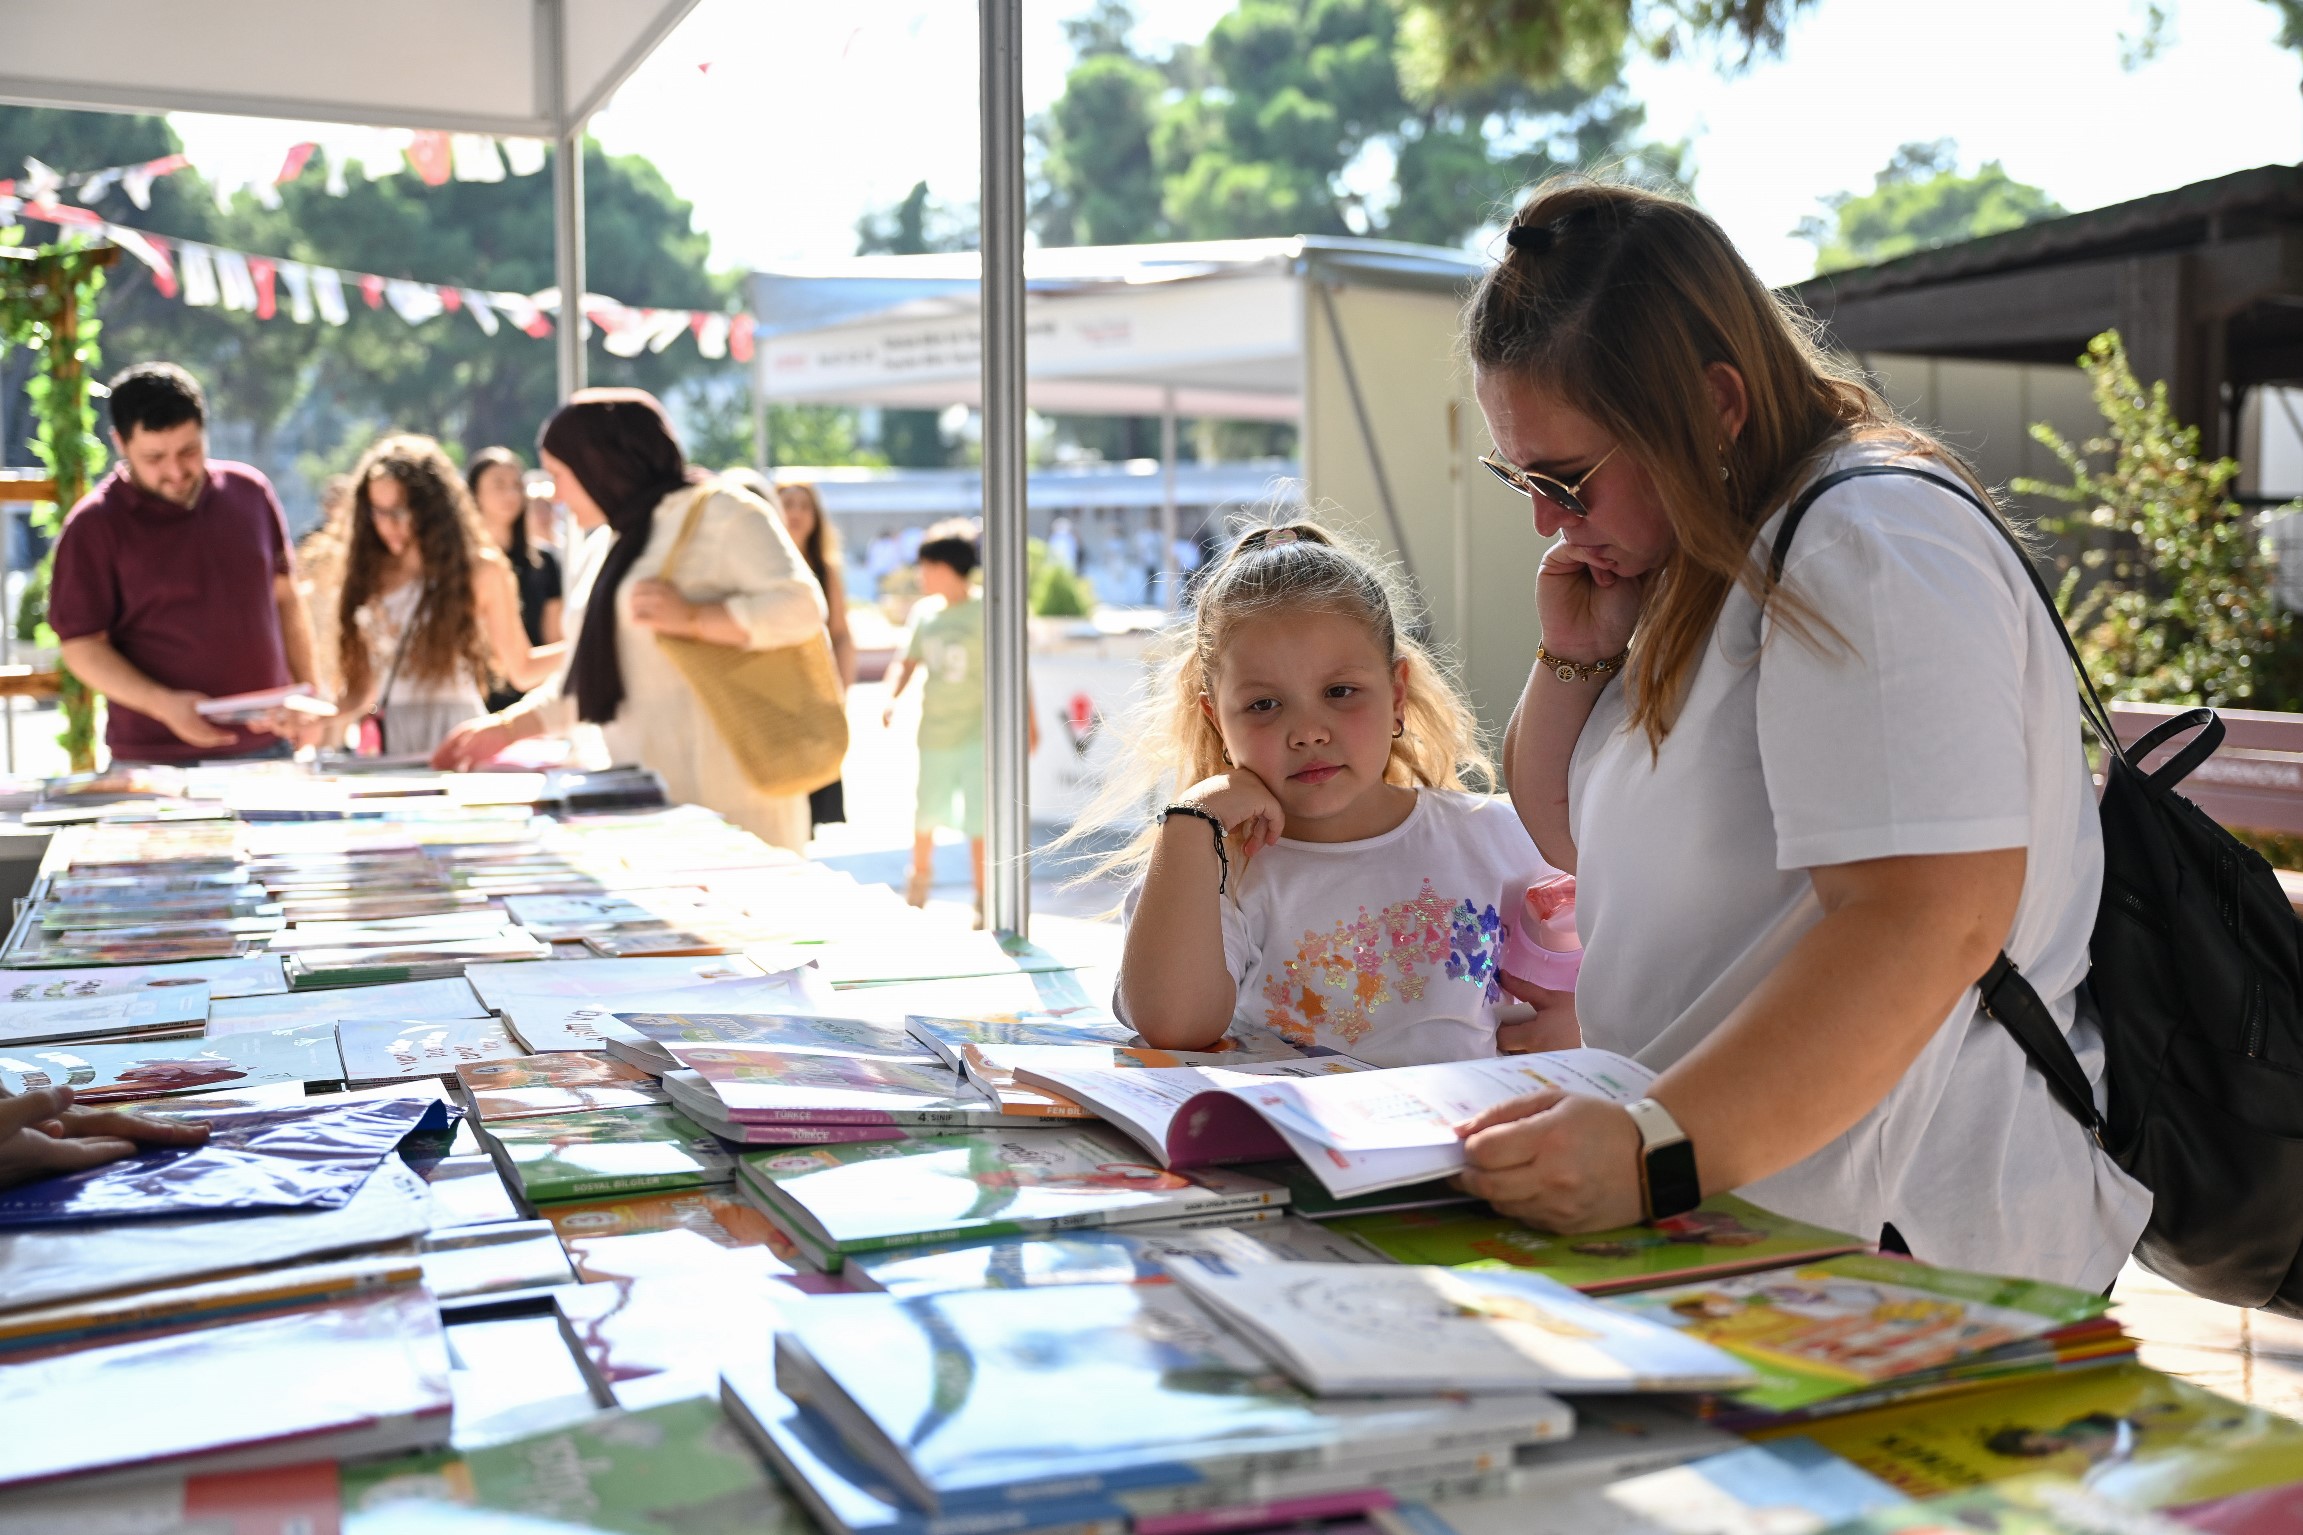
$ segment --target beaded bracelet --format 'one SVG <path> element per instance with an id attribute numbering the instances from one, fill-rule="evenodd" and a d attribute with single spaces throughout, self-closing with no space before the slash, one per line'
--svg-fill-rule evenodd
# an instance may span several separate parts
<path id="1" fill-rule="evenodd" d="M 1226 894 L 1228 887 L 1229 864 L 1225 829 L 1220 819 L 1204 809 L 1197 806 L 1178 803 L 1169 805 L 1158 814 L 1157 823 L 1164 826 L 1171 815 L 1184 815 L 1205 821 L 1213 830 L 1215 850 L 1220 864 L 1218 895 Z"/>

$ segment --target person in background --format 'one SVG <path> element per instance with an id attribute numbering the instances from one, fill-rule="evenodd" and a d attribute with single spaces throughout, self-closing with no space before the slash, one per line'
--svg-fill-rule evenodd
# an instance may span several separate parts
<path id="1" fill-rule="evenodd" d="M 812 638 L 827 622 L 822 592 L 775 512 L 740 488 L 707 485 L 689 466 L 670 421 L 656 398 L 636 389 L 586 389 L 555 413 L 539 437 L 540 459 L 579 525 L 608 530 L 586 540 L 568 590 L 566 622 L 576 642 L 556 674 L 507 710 L 465 721 L 433 755 L 434 766 L 466 769 L 486 762 L 518 739 L 570 729 L 578 719 L 600 724 L 615 760 L 642 764 L 662 776 L 673 802 L 700 803 L 780 847 L 801 849 L 808 835 L 806 794 L 768 795 L 755 788 L 700 699 L 657 638 L 663 634 L 746 651 L 788 647 Z M 660 573 L 693 508 L 701 510 L 698 529 L 671 582 Z"/>
<path id="2" fill-rule="evenodd" d="M 378 715 L 384 754 L 428 756 L 453 727 L 480 711 L 482 683 L 492 674 L 531 686 L 557 666 L 557 650 L 531 645 L 521 625 L 517 583 L 509 562 L 489 537 L 462 479 L 437 443 L 423 436 L 395 435 L 372 446 L 353 475 L 353 516 L 338 610 L 338 646 L 345 672 L 340 708 L 345 716 Z"/>
<path id="3" fill-rule="evenodd" d="M 244 727 L 211 723 L 196 708 L 206 698 L 317 683 L 310 627 L 282 510 L 270 484 L 255 468 L 207 458 L 204 395 L 193 377 L 172 363 L 141 363 L 124 371 L 111 382 L 110 407 L 117 462 L 68 516 L 56 548 L 48 611 L 66 665 L 83 683 L 110 700 L 105 738 L 115 762 L 185 762 L 205 758 L 280 754 L 319 729 L 286 712 Z"/>
<path id="4" fill-rule="evenodd" d="M 547 652 L 555 665 L 565 637 L 562 628 L 563 589 L 562 570 L 557 552 L 534 541 L 530 524 L 526 469 L 518 455 L 509 447 L 493 446 L 475 455 L 465 470 L 466 483 L 492 542 L 507 558 L 518 589 L 520 620 L 530 646 Z M 502 709 L 517 701 L 523 690 L 502 680 L 486 697 L 489 709 Z"/>
<path id="5" fill-rule="evenodd" d="M 145 1149 L 190 1148 L 206 1142 L 208 1131 L 206 1124 L 116 1110 L 75 1108 L 70 1087 L 55 1087 L 12 1095 L 0 1091 L 0 1189 L 118 1161 Z"/>
<path id="6" fill-rule="evenodd" d="M 843 691 L 853 687 L 857 672 L 857 652 L 848 622 L 843 566 L 838 536 L 825 517 L 819 497 L 813 485 L 794 483 L 775 488 L 774 497 L 786 527 L 825 594 L 829 635 Z M 837 779 L 810 794 L 810 814 L 813 825 L 845 822 L 844 783 Z"/>
<path id="7" fill-rule="evenodd" d="M 934 832 L 940 827 L 958 830 L 969 839 L 979 926 L 984 901 L 984 610 L 970 583 L 979 562 L 975 540 L 948 532 L 922 540 L 917 570 L 924 597 L 914 612 L 910 638 L 883 712 L 883 725 L 892 725 L 896 704 L 915 672 L 925 671 L 918 735 L 919 765 L 913 858 L 905 899 L 914 906 L 924 906 L 933 883 Z M 1036 714 L 1027 699 L 1030 750 L 1037 751 L 1039 735 Z"/>
<path id="8" fill-rule="evenodd" d="M 336 474 L 324 481 L 319 493 L 320 522 L 296 544 L 298 588 L 308 614 L 313 615 L 312 636 L 315 683 L 322 693 L 332 696 L 341 691 L 341 669 L 334 615 L 342 583 L 352 517 L 353 483 L 350 474 Z"/>

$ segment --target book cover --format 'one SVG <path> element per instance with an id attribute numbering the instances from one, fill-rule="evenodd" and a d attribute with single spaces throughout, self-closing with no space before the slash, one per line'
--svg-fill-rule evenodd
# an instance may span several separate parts
<path id="1" fill-rule="evenodd" d="M 205 984 L 214 999 L 279 993 L 287 990 L 279 959 L 273 956 L 259 955 L 238 959 L 199 961 L 168 965 L 129 965 L 80 968 L 44 968 L 33 971 L 0 970 L 0 1001 L 21 1002 L 73 1000 L 114 993 Z"/>
<path id="2" fill-rule="evenodd" d="M 587 1241 L 674 1230 L 695 1233 L 722 1247 L 765 1246 L 786 1257 L 792 1252 L 788 1239 L 766 1217 L 726 1189 L 698 1188 L 622 1198 L 556 1203 L 543 1212 L 580 1263 L 577 1247 Z"/>
<path id="3" fill-rule="evenodd" d="M 740 1173 L 765 1199 L 837 1255 L 976 1235 L 983 1237 L 1278 1207 L 1285 1192 L 1260 1180 L 1224 1170 L 1179 1175 L 1146 1162 L 1125 1141 L 1102 1127 L 1073 1129 L 1037 1128 L 935 1135 L 882 1145 L 832 1145 L 743 1153 Z"/>
<path id="4" fill-rule="evenodd" d="M 178 987 L 148 988 L 58 1000 L 0 1001 L 0 1048 L 17 1048 L 107 1037 L 202 1033 L 206 1025 L 211 998 L 205 982 Z"/>
<path id="5" fill-rule="evenodd" d="M 1750 1445 L 1615 1482 L 1603 1490 L 1605 1499 L 1661 1535 L 1784 1535 L 1825 1530 L 1905 1502 L 1898 1490 L 1809 1440 L 1793 1437 L 1762 1445 Z"/>
<path id="6" fill-rule="evenodd" d="M 639 1407 L 676 1399 L 714 1396 L 722 1369 L 764 1369 L 772 1366 L 772 1337 L 783 1316 L 783 1302 L 802 1303 L 800 1292 L 757 1270 L 729 1261 L 679 1274 L 624 1277 L 562 1288 L 553 1298 L 563 1329 L 594 1387 L 620 1406 Z"/>
<path id="7" fill-rule="evenodd" d="M 488 1512 L 527 1527 L 578 1528 L 632 1535 L 815 1535 L 714 1401 L 689 1399 L 636 1411 L 611 1411 L 578 1424 L 482 1449 L 349 1467 L 343 1471 L 343 1535 L 420 1535 L 483 1527 L 457 1518 L 458 1513 Z"/>
<path id="8" fill-rule="evenodd" d="M 340 1491 L 336 1464 L 322 1461 L 255 1471 L 232 1471 L 95 1486 L 66 1485 L 10 1498 L 5 1528 L 12 1532 L 69 1531 L 79 1535 L 338 1535 Z"/>
<path id="9" fill-rule="evenodd" d="M 424 1019 L 475 1019 L 488 1017 L 488 1010 L 460 977 L 316 992 L 302 992 L 218 1001 L 211 1010 L 210 1036 L 305 1024 Z"/>
<path id="10" fill-rule="evenodd" d="M 79 1297 L 188 1281 L 227 1272 L 382 1246 L 419 1237 L 431 1226 L 423 1179 L 389 1156 L 341 1208 L 248 1213 L 219 1221 L 212 1213 L 57 1227 L 31 1227 L 0 1232 L 0 1290 L 14 1307 L 49 1304 Z"/>
<path id="11" fill-rule="evenodd" d="M 546 1114 L 578 1113 L 593 1109 L 639 1107 L 666 1101 L 660 1084 L 651 1075 L 600 1054 L 560 1052 L 509 1057 L 457 1065 L 456 1073 L 460 1091 L 481 1120 L 498 1120 Z"/>
<path id="12" fill-rule="evenodd" d="M 2291 1480 L 2303 1459 L 2303 1424 L 2260 1408 L 2249 1407 L 2134 1363 L 2018 1381 L 1941 1399 L 1801 1424 L 1796 1430 L 1915 1498 L 1931 1498 L 2027 1475 L 2056 1475 L 2129 1507 L 2161 1508 L 2235 1495 Z"/>
<path id="13" fill-rule="evenodd" d="M 1589 1294 L 1604 1294 L 1809 1262 L 1863 1249 L 1860 1239 L 1781 1217 L 1730 1194 L 1707 1199 L 1697 1210 L 1642 1226 L 1576 1236 L 1542 1233 L 1483 1206 L 1341 1216 L 1333 1227 L 1395 1262 L 1479 1270 L 1536 1270 Z"/>
<path id="14" fill-rule="evenodd" d="M 732 939 L 707 935 L 689 930 L 661 928 L 630 928 L 604 933 L 587 933 L 581 940 L 590 951 L 604 959 L 705 956 L 727 954 L 739 950 L 741 945 Z"/>
<path id="15" fill-rule="evenodd" d="M 1164 1222 L 951 1244 L 936 1244 L 858 1254 L 846 1267 L 858 1286 L 907 1297 L 965 1289 L 1016 1289 L 1088 1283 L 1170 1283 L 1170 1264 L 1180 1259 L 1210 1259 L 1237 1267 L 1288 1260 L 1337 1264 L 1375 1261 L 1364 1250 L 1336 1240 L 1321 1226 L 1276 1212 L 1270 1217 L 1220 1225 L 1196 1226 Z"/>
<path id="16" fill-rule="evenodd" d="M 1484 1206 L 1484 1202 L 1463 1192 L 1451 1179 L 1443 1178 L 1396 1186 L 1342 1198 L 1331 1192 L 1317 1174 L 1299 1158 L 1292 1156 L 1280 1160 L 1233 1163 L 1239 1170 L 1283 1184 L 1289 1190 L 1291 1209 L 1305 1218 L 1325 1222 L 1345 1216 L 1445 1209 L 1451 1207 Z M 1438 1262 L 1437 1258 L 1401 1259 L 1396 1261 Z"/>
<path id="17" fill-rule="evenodd" d="M 902 1029 L 858 1019 L 798 1012 L 616 1010 L 615 1019 L 644 1038 L 666 1048 L 662 1057 L 677 1060 L 670 1046 L 691 1044 L 745 1046 L 783 1055 L 825 1055 L 941 1067 L 939 1058 Z"/>
<path id="18" fill-rule="evenodd" d="M 349 1081 L 371 1083 L 422 1077 L 453 1077 L 463 1066 L 515 1057 L 522 1053 L 501 1022 L 492 1018 L 460 1018 L 441 1020 L 351 1020 L 336 1026 L 346 1076 Z"/>
<path id="19" fill-rule="evenodd" d="M 487 1124 L 483 1132 L 507 1174 L 532 1204 L 608 1194 L 668 1190 L 727 1183 L 733 1175 L 733 1159 L 717 1139 L 668 1107 L 603 1110 L 573 1115 L 544 1115 Z"/>
<path id="20" fill-rule="evenodd" d="M 1540 1275 L 1467 1273 L 1440 1267 L 1279 1262 L 1235 1265 L 1219 1257 L 1183 1257 L 1169 1265 L 1176 1280 L 1282 1366 L 1302 1385 L 1322 1396 L 1547 1390 L 1571 1392 L 1718 1391 L 1749 1385 L 1754 1375 L 1739 1359 L 1688 1334 L 1605 1305 Z"/>
<path id="21" fill-rule="evenodd" d="M 586 1284 L 631 1279 L 682 1279 L 713 1271 L 779 1280 L 798 1271 L 767 1245 L 726 1246 L 693 1230 L 675 1228 L 613 1235 L 567 1238 L 565 1245 L 578 1279 Z"/>
<path id="22" fill-rule="evenodd" d="M 702 1045 L 668 1042 L 663 1046 L 679 1065 L 700 1075 L 723 1104 L 727 1117 L 738 1122 L 881 1125 L 946 1123 L 963 1114 L 998 1115 L 998 1108 L 979 1096 L 966 1095 L 957 1075 L 935 1065 L 917 1062 L 782 1051 L 746 1046 Z"/>
<path id="23" fill-rule="evenodd" d="M 966 1079 L 999 1104 L 1005 1113 L 1036 1117 L 1085 1119 L 1098 1117 L 1095 1111 L 1048 1087 L 1031 1085 L 1017 1077 L 1020 1069 L 1058 1067 L 1084 1067 L 1117 1070 L 1239 1065 L 1258 1060 L 1302 1060 L 1303 1053 L 1282 1043 L 1269 1053 L 1243 1047 L 1229 1051 L 1197 1052 L 1170 1051 L 1143 1045 L 1100 1045 L 1073 1041 L 1057 1044 L 1006 1044 L 969 1040 L 960 1045 L 961 1070 Z"/>
<path id="24" fill-rule="evenodd" d="M 765 975 L 759 966 L 741 955 L 692 959 L 603 961 L 595 959 L 557 960 L 536 964 L 475 964 L 464 976 L 489 1007 L 501 1011 L 517 999 L 535 997 L 587 1000 L 659 990 L 678 990 L 700 984 L 733 979 L 760 979 Z"/>
<path id="25" fill-rule="evenodd" d="M 668 1069 L 661 1079 L 668 1101 L 704 1128 L 726 1140 L 746 1146 L 823 1144 L 839 1142 L 880 1142 L 904 1139 L 921 1126 L 896 1123 L 894 1115 L 874 1123 L 830 1123 L 819 1121 L 761 1121 L 734 1119 L 716 1089 L 694 1070 Z M 987 1104 L 978 1109 L 937 1116 L 929 1129 L 948 1129 L 975 1122 L 1006 1123 L 1009 1119 L 994 1106 Z"/>
<path id="26" fill-rule="evenodd" d="M 826 1296 L 792 1308 L 778 1341 L 777 1384 L 786 1394 L 828 1416 L 852 1451 L 927 1508 L 1010 1504 L 1057 1483 L 1083 1493 L 1235 1476 L 1258 1468 L 1334 1466 L 1349 1486 L 1363 1486 L 1372 1466 L 1483 1448 L 1508 1461 L 1516 1448 L 1566 1436 L 1574 1417 L 1564 1405 L 1541 1393 L 1321 1401 L 1302 1392 L 1176 1286 L 1082 1285 L 1025 1291 L 961 1291 L 926 1297 Z"/>
<path id="27" fill-rule="evenodd" d="M 433 1232 L 421 1241 L 418 1251 L 424 1283 L 435 1297 L 443 1300 L 571 1284 L 574 1278 L 567 1254 L 549 1222 L 537 1220 L 462 1227 Z"/>
<path id="28" fill-rule="evenodd" d="M 1126 1046 L 1139 1041 L 1132 1029 L 1100 1013 L 1083 1018 L 1084 1009 L 1069 1008 L 1056 1010 L 1034 1009 L 988 1017 L 954 1017 L 931 1014 L 911 1014 L 902 1021 L 910 1033 L 954 1070 L 962 1068 L 961 1048 L 969 1044 L 993 1046 L 1051 1045 L 1093 1045 Z"/>
<path id="29" fill-rule="evenodd" d="M 837 1008 L 827 1010 L 902 1026 L 908 1017 L 918 1015 L 1001 1021 L 1053 1015 L 1076 1021 L 1115 1024 L 1108 994 L 1091 998 L 1077 972 L 1063 970 L 961 978 L 935 981 L 844 985 L 839 989 Z"/>
<path id="30" fill-rule="evenodd" d="M 204 1463 L 230 1454 L 236 1470 L 444 1444 L 451 1424 L 448 1359 L 436 1305 L 421 1288 L 395 1288 L 336 1302 L 192 1329 L 168 1329 L 94 1346 L 0 1362 L 0 1401 L 40 1403 L 39 1412 L 12 1414 L 12 1428 L 0 1438 L 0 1489 L 110 1471 L 201 1470 Z"/>
<path id="31" fill-rule="evenodd" d="M 716 979 L 689 978 L 683 983 L 613 980 L 595 987 L 588 981 L 562 980 L 554 994 L 509 992 L 499 1006 L 502 1014 L 533 1051 L 606 1049 L 609 1039 L 635 1037 L 612 1021 L 620 1011 L 744 1015 L 817 1013 L 833 1005 L 831 989 L 804 971 L 762 975 L 731 975 Z M 588 961 L 525 967 L 532 969 L 614 970 L 627 966 L 674 964 L 695 967 L 740 963 L 752 969 L 739 955 L 704 959 Z M 489 989 L 504 994 L 501 985 Z"/>
<path id="32" fill-rule="evenodd" d="M 2203 1535 L 2289 1535 L 2303 1526 L 2294 1519 L 2249 1527 L 2203 1522 L 2197 1510 L 2241 1503 L 2253 1494 L 2162 1514 L 2120 1503 L 2056 1476 L 2024 1477 L 1918 1502 L 1901 1501 L 1834 1527 L 1829 1535 Z"/>
<path id="33" fill-rule="evenodd" d="M 207 1117 L 210 1138 L 199 1146 L 147 1149 L 110 1163 L 54 1175 L 0 1191 L 0 1228 L 73 1225 L 196 1214 L 221 1215 L 257 1211 L 342 1208 L 409 1134 L 447 1125 L 446 1106 L 414 1099 L 333 1101 L 324 1098 L 291 1108 L 235 1111 Z"/>
<path id="34" fill-rule="evenodd" d="M 1977 1275 L 1902 1260 L 1854 1255 L 1793 1268 L 1620 1295 L 1615 1303 L 1643 1317 L 1690 1332 L 1743 1358 L 1760 1372 L 1760 1384 L 1736 1397 L 1744 1405 L 1781 1411 L 1934 1369 L 2103 1314 L 2106 1298 L 2042 1282 Z"/>
<path id="35" fill-rule="evenodd" d="M 70 1086 L 79 1102 L 90 1103 L 194 1093 L 217 1088 L 243 1089 L 279 1083 L 341 1080 L 345 1075 L 333 1026 L 313 1025 L 219 1038 L 45 1046 L 0 1050 L 0 1088 L 12 1094 L 54 1086 Z"/>

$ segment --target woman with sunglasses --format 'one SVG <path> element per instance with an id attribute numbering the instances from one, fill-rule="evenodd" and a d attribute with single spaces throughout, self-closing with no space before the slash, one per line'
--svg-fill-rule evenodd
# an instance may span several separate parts
<path id="1" fill-rule="evenodd" d="M 2004 948 L 2099 1079 L 2100 1036 L 2076 1007 L 2101 883 L 2101 842 L 2072 679 L 2055 623 L 1999 529 L 1950 487 L 1903 474 L 1852 479 L 1815 498 L 1775 580 L 1771 545 L 1787 505 L 1828 472 L 1900 464 L 1984 494 L 1954 453 L 1904 422 L 1768 292 L 1711 220 L 1682 201 L 1580 179 L 1546 184 L 1523 204 L 1467 312 L 1467 341 L 1498 475 L 1525 493 L 1546 552 L 1536 585 L 1537 659 L 1504 746 L 1516 808 L 1548 861 L 1576 873 L 1584 954 L 1576 1000 L 1584 1042 L 1629 1054 L 1660 1073 L 1637 1104 L 1557 1097 L 1522 1100 L 1467 1125 L 1468 1188 L 1538 1226 L 1584 1232 L 1664 1216 L 1725 1189 L 1939 1264 L 2107 1287 L 2147 1219 L 2150 1198 L 2063 1109 L 2007 1031 L 1979 1009 L 1975 984 Z"/>

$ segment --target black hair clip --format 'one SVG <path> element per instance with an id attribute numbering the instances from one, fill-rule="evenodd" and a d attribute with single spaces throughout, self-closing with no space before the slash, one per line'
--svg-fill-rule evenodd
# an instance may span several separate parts
<path id="1" fill-rule="evenodd" d="M 1553 246 L 1557 233 L 1551 226 L 1540 224 L 1520 224 L 1508 228 L 1505 236 L 1507 244 L 1512 249 L 1535 254 L 1545 253 Z"/>

